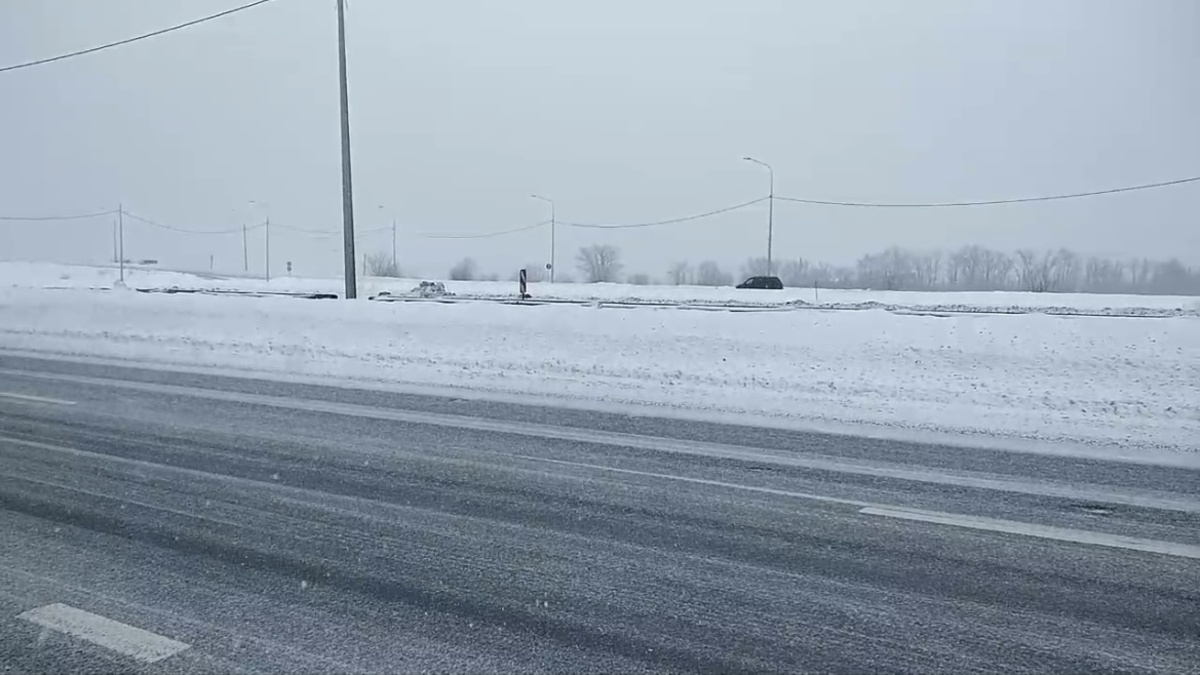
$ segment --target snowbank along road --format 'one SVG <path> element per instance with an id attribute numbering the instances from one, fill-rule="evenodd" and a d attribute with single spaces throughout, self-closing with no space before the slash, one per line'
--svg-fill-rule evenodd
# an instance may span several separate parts
<path id="1" fill-rule="evenodd" d="M 770 424 L 845 427 L 876 434 L 947 433 L 995 445 L 1000 440 L 1048 445 L 1055 452 L 1070 447 L 1089 454 L 1195 454 L 1200 436 L 1200 318 L 1138 319 L 1108 317 L 1004 316 L 910 316 L 881 311 L 728 313 L 661 310 L 611 311 L 575 306 L 520 307 L 483 304 L 410 304 L 159 295 L 58 290 L 0 289 L 0 349 L 114 358 L 409 388 L 421 387 L 495 396 L 551 399 L 557 404 L 635 407 L 710 419 L 719 416 Z"/>
<path id="2" fill-rule="evenodd" d="M 745 290 L 725 287 L 635 285 L 611 283 L 585 284 L 556 284 L 534 283 L 529 286 L 535 302 L 645 306 L 684 306 L 694 308 L 884 310 L 898 312 L 1012 314 L 1039 313 L 1074 316 L 1114 316 L 1147 317 L 1200 316 L 1200 297 L 998 291 L 994 292 L 930 292 L 841 289 L 790 288 L 778 291 Z M 134 267 L 126 269 L 127 287 L 161 291 L 176 289 L 245 294 L 258 293 L 339 295 L 342 291 L 341 279 L 279 277 L 269 280 Z M 113 267 L 76 266 L 47 263 L 0 262 L 0 288 L 111 290 L 118 280 L 118 270 Z M 447 301 L 513 301 L 517 294 L 516 282 L 446 281 Z M 408 301 L 422 299 L 416 291 L 422 280 L 364 277 L 358 295 Z"/>

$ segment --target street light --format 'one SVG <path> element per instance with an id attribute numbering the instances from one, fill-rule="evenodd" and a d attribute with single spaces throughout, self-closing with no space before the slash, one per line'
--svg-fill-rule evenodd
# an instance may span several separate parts
<path id="1" fill-rule="evenodd" d="M 396 219 L 394 215 L 392 215 L 391 220 L 392 255 L 392 265 L 394 270 L 398 270 L 397 248 L 396 237 Z M 386 212 L 386 205 L 379 205 L 377 208 L 381 211 Z"/>
<path id="2" fill-rule="evenodd" d="M 532 194 L 531 198 L 543 201 L 549 203 L 551 208 L 551 240 L 550 263 L 550 283 L 554 283 L 555 269 L 556 271 L 555 255 L 556 245 L 555 247 L 556 227 L 555 205 L 554 201 L 536 194 Z"/>
<path id="3" fill-rule="evenodd" d="M 243 253 L 244 273 L 248 275 L 248 241 L 246 219 L 246 215 L 243 209 L 235 208 L 230 208 L 229 213 L 241 221 L 243 245 Z"/>
<path id="4" fill-rule="evenodd" d="M 772 272 L 773 219 L 773 202 L 774 184 L 773 169 L 769 164 L 749 156 L 745 156 L 743 160 L 758 164 L 766 168 L 769 173 L 770 186 L 768 199 L 769 203 L 768 228 L 767 255 L 767 276 L 771 276 Z"/>
<path id="5" fill-rule="evenodd" d="M 264 226 L 265 238 L 265 277 L 266 281 L 270 282 L 270 239 L 269 235 L 270 217 L 270 209 L 269 204 L 251 199 L 247 203 L 263 208 L 266 214 Z M 243 236 L 245 241 L 245 227 L 243 224 Z"/>
<path id="6" fill-rule="evenodd" d="M 340 118 L 342 176 L 343 229 L 345 299 L 355 299 L 357 295 L 352 178 L 352 173 L 346 51 L 344 7 L 345 0 L 336 0 L 339 68 Z"/>

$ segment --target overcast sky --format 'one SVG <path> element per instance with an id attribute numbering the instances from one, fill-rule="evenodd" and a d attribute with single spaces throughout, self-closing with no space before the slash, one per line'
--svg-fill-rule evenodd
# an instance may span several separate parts
<path id="1" fill-rule="evenodd" d="M 740 158 L 750 154 L 775 166 L 776 194 L 832 200 L 925 201 L 989 199 L 1081 191 L 1200 175 L 1200 3 L 1190 0 L 934 0 L 808 2 L 800 0 L 350 0 L 348 32 L 356 217 L 360 231 L 381 229 L 398 220 L 400 267 L 415 274 L 439 275 L 464 254 L 506 277 L 521 264 L 547 262 L 549 228 L 489 239 L 435 240 L 417 235 L 503 231 L 549 218 L 549 207 L 529 194 L 554 198 L 561 221 L 626 223 L 686 216 L 766 196 L 767 171 Z M 56 215 L 124 208 L 173 227 L 221 231 L 270 218 L 281 226 L 337 232 L 341 221 L 335 4 L 332 0 L 278 0 L 228 18 L 94 55 L 0 75 L 0 216 Z M 1070 246 L 1086 254 L 1176 256 L 1200 264 L 1200 183 L 1139 193 L 1042 204 L 938 210 L 847 209 L 776 202 L 775 257 L 853 262 L 860 254 L 895 244 L 917 248 L 978 243 L 1002 248 Z M 0 66 L 135 35 L 237 5 L 239 0 L 0 0 Z M 574 272 L 573 255 L 580 245 L 601 241 L 621 246 L 628 271 L 661 275 L 672 260 L 714 258 L 731 265 L 766 251 L 766 203 L 706 220 L 615 233 L 558 226 L 558 269 Z M 0 223 L 0 258 L 96 262 L 111 258 L 111 217 L 67 223 Z M 127 221 L 126 253 L 181 267 L 242 270 L 241 234 L 188 236 Z M 340 237 L 317 237 L 277 227 L 271 230 L 273 272 L 292 259 L 299 274 L 337 274 L 341 264 Z M 263 271 L 263 231 L 249 235 L 250 272 Z M 387 230 L 361 236 L 359 252 L 391 249 Z"/>

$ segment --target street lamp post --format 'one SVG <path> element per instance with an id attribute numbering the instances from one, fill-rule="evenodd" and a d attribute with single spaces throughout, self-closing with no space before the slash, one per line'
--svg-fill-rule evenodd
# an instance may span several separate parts
<path id="1" fill-rule="evenodd" d="M 745 156 L 743 160 L 755 163 L 767 168 L 769 175 L 769 194 L 768 199 L 769 203 L 768 226 L 767 257 L 767 277 L 772 275 L 773 218 L 774 182 L 773 169 L 769 164 L 749 156 Z"/>
<path id="2" fill-rule="evenodd" d="M 393 213 L 391 220 L 391 224 L 392 266 L 394 270 L 398 270 L 397 246 L 396 225 L 396 219 Z M 379 205 L 377 208 L 381 211 L 387 213 L 387 205 Z"/>
<path id="3" fill-rule="evenodd" d="M 550 204 L 551 212 L 551 235 L 550 258 L 550 273 L 549 277 L 550 283 L 554 283 L 556 264 L 555 258 L 556 246 L 555 240 L 556 236 L 556 225 L 555 204 L 553 200 L 535 194 L 530 197 Z"/>
<path id="4" fill-rule="evenodd" d="M 357 296 L 352 178 L 349 111 L 348 96 L 344 6 L 345 0 L 336 0 L 339 66 L 340 112 L 342 180 L 343 229 L 345 298 L 354 300 Z"/>
<path id="5" fill-rule="evenodd" d="M 268 203 L 252 200 L 248 200 L 249 204 L 262 207 L 266 212 L 264 225 L 265 239 L 265 280 L 270 282 L 270 212 Z M 245 230 L 243 230 L 243 236 L 245 236 Z"/>
<path id="6" fill-rule="evenodd" d="M 124 281 L 125 256 L 124 251 L 123 222 L 123 204 L 119 204 L 118 211 L 119 251 L 118 250 L 119 258 L 120 280 L 123 287 Z"/>
<path id="7" fill-rule="evenodd" d="M 229 214 L 233 219 L 241 221 L 241 226 L 243 249 L 243 272 L 248 275 L 249 264 L 248 247 L 248 228 L 246 222 L 246 214 L 244 208 L 235 207 L 229 208 Z"/>

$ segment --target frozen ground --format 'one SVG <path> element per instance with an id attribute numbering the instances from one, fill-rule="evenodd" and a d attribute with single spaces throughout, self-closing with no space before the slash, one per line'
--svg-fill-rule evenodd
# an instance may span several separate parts
<path id="1" fill-rule="evenodd" d="M 648 406 L 659 412 L 795 425 L 848 426 L 880 433 L 940 432 L 993 439 L 1048 441 L 1121 454 L 1200 452 L 1200 318 L 1142 319 L 1029 315 L 914 316 L 875 310 L 748 313 L 490 304 L 382 303 L 142 294 L 130 291 L 51 290 L 0 286 L 0 347 L 213 368 L 404 387 L 425 386 L 491 395 L 546 397 L 583 406 Z"/>
<path id="2" fill-rule="evenodd" d="M 708 305 L 791 306 L 799 304 L 833 308 L 855 308 L 879 306 L 894 310 L 929 311 L 958 311 L 991 310 L 1075 312 L 1135 316 L 1177 313 L 1200 315 L 1200 297 L 1081 294 L 1044 294 L 1020 292 L 915 292 L 797 288 L 780 291 L 762 291 L 690 286 L 638 286 L 623 284 L 538 284 L 529 285 L 535 299 L 638 301 Z M 341 280 L 280 277 L 267 282 L 263 279 L 182 273 L 130 267 L 125 276 L 129 287 L 172 287 L 232 290 L 326 292 L 342 294 Z M 0 287 L 111 288 L 117 277 L 116 268 L 72 266 L 44 263 L 0 262 Z M 516 282 L 445 282 L 447 289 L 460 298 L 494 299 L 515 297 L 517 290 Z M 395 294 L 408 294 L 421 280 L 365 278 L 359 288 L 363 297 L 386 291 Z"/>

